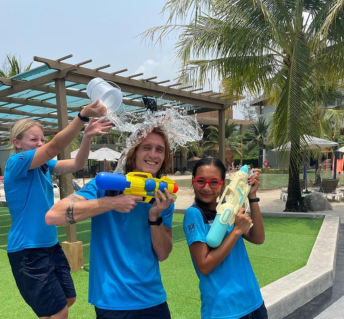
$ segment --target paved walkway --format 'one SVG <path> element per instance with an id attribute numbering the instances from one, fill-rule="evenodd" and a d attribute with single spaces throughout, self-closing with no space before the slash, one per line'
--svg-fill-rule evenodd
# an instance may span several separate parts
<path id="1" fill-rule="evenodd" d="M 322 293 L 315 298 L 283 319 L 314 319 L 312 318 L 321 319 L 339 319 L 344 318 L 344 245 L 344 227 L 343 218 L 342 216 L 339 232 L 339 237 L 337 249 L 336 268 L 333 286 Z"/>

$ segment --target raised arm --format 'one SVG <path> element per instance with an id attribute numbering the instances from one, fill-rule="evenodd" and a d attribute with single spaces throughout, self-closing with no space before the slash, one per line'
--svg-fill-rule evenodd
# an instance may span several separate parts
<path id="1" fill-rule="evenodd" d="M 58 174 L 78 171 L 84 167 L 89 155 L 91 140 L 92 137 L 98 134 L 108 134 L 108 132 L 103 130 L 107 130 L 112 127 L 111 122 L 107 121 L 105 117 L 104 117 L 96 121 L 92 117 L 89 123 L 86 127 L 84 132 L 82 141 L 78 152 L 75 158 L 71 159 L 58 161 L 54 169 L 54 173 Z"/>
<path id="2" fill-rule="evenodd" d="M 250 202 L 251 218 L 252 218 L 253 226 L 245 233 L 243 237 L 250 242 L 256 244 L 263 244 L 265 240 L 265 233 L 263 221 L 260 209 L 258 202 Z M 249 184 L 252 185 L 250 192 L 248 196 L 249 199 L 257 199 L 257 191 L 260 185 L 260 169 L 254 169 L 254 174 L 251 175 L 248 180 Z"/>
<path id="3" fill-rule="evenodd" d="M 85 123 L 77 116 L 68 126 L 58 133 L 55 136 L 50 142 L 38 148 L 30 165 L 30 169 L 40 166 L 56 156 L 58 154 L 66 147 L 67 147 L 76 136 Z M 86 117 L 100 117 L 105 113 L 106 109 L 103 105 L 98 105 L 98 100 L 88 105 L 80 111 L 81 116 Z"/>
<path id="4" fill-rule="evenodd" d="M 128 213 L 137 205 L 137 201 L 142 201 L 142 197 L 129 195 L 121 195 L 113 197 L 106 197 L 90 200 L 87 199 L 77 194 L 74 193 L 56 203 L 47 213 L 45 217 L 45 220 L 48 225 L 67 225 L 74 224 L 85 219 L 96 216 L 108 211 L 113 210 L 124 213 Z"/>

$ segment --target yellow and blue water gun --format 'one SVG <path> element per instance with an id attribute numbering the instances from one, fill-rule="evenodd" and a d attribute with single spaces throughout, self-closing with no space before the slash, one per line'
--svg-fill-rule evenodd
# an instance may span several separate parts
<path id="1" fill-rule="evenodd" d="M 172 179 L 165 176 L 160 179 L 154 178 L 150 173 L 138 172 L 132 172 L 125 175 L 111 173 L 105 172 L 101 172 L 97 174 L 95 181 L 97 185 L 100 189 L 107 190 L 114 190 L 124 192 L 122 193 L 128 195 L 143 196 L 143 203 L 150 203 L 154 202 L 155 198 L 155 193 L 159 190 L 164 193 L 165 188 L 176 197 L 175 193 L 178 191 L 178 185 Z"/>

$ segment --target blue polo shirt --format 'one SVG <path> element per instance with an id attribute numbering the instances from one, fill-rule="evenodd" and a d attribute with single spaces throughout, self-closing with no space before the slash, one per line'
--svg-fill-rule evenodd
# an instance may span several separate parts
<path id="1" fill-rule="evenodd" d="M 53 184 L 51 178 L 51 173 L 54 169 L 57 162 L 56 160 L 51 160 L 47 162 L 48 170 L 44 175 L 39 167 L 29 170 L 33 157 L 37 149 L 11 155 L 6 164 L 4 178 L 4 186 L 6 199 L 12 220 L 12 224 L 8 236 L 8 241 L 7 252 L 14 252 L 29 248 L 51 247 L 58 242 L 56 226 L 48 226 L 45 222 L 45 215 L 49 209 L 53 206 L 54 202 Z"/>
<path id="2" fill-rule="evenodd" d="M 240 318 L 252 312 L 260 307 L 263 303 L 259 286 L 251 266 L 242 237 L 239 237 L 233 248 L 223 262 L 207 275 L 201 274 L 194 263 L 194 267 L 199 278 L 199 287 L 201 295 L 201 311 L 202 319 L 235 319 Z M 205 222 L 199 209 L 195 207 L 189 207 L 184 216 L 183 226 L 187 242 L 189 246 L 196 241 L 206 243 L 206 238 L 211 226 L 211 222 Z M 227 236 L 234 226 L 227 228 L 226 236 Z"/>
<path id="3" fill-rule="evenodd" d="M 167 298 L 162 284 L 158 259 L 152 247 L 150 226 L 148 224 L 149 209 L 153 205 L 139 202 L 135 208 L 128 213 L 121 213 L 114 210 L 92 217 L 91 232 L 89 278 L 89 302 L 99 308 L 109 310 L 133 310 L 149 308 L 165 302 Z M 105 197 L 105 191 L 99 189 L 93 179 L 76 193 L 89 200 Z M 172 228 L 173 203 L 161 213 L 164 226 Z"/>

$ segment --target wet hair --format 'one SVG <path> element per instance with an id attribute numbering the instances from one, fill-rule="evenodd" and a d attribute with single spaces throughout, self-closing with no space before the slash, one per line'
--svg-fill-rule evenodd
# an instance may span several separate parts
<path id="1" fill-rule="evenodd" d="M 153 133 L 159 135 L 162 137 L 165 143 L 165 158 L 160 169 L 159 170 L 156 175 L 157 178 L 159 178 L 163 175 L 167 174 L 170 168 L 172 159 L 170 146 L 169 143 L 167 136 L 165 132 L 162 128 L 158 127 L 156 127 L 148 134 Z M 134 148 L 130 149 L 127 154 L 127 157 L 125 167 L 125 173 L 131 172 L 133 171 L 135 167 L 136 153 L 137 148 L 139 147 L 144 140 L 143 138 L 141 142 L 141 143 Z"/>
<path id="2" fill-rule="evenodd" d="M 225 181 L 226 175 L 226 168 L 222 162 L 218 159 L 217 158 L 207 157 L 209 158 L 204 158 L 198 161 L 195 165 L 192 172 L 192 178 L 193 180 L 196 175 L 197 171 L 199 167 L 206 166 L 210 166 L 212 165 L 218 168 L 220 172 L 221 176 L 221 180 Z M 207 220 L 213 220 L 215 217 L 214 211 L 210 210 L 207 204 L 202 201 L 196 197 L 195 198 L 195 202 L 199 208 L 201 208 L 202 215 L 204 215 L 203 217 Z M 221 186 L 224 187 L 225 183 Z"/>
<path id="3" fill-rule="evenodd" d="M 25 131 L 32 127 L 33 126 L 37 126 L 43 130 L 43 127 L 38 121 L 27 118 L 28 119 L 23 119 L 15 121 L 12 125 L 10 131 L 10 140 L 15 151 L 16 153 L 18 149 L 14 146 L 13 141 L 14 138 L 20 140 L 23 138 Z"/>

